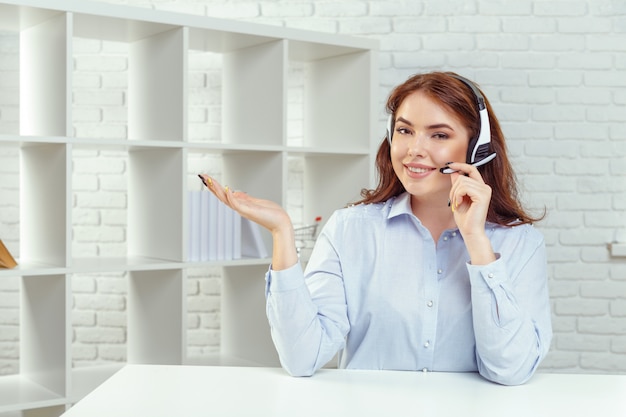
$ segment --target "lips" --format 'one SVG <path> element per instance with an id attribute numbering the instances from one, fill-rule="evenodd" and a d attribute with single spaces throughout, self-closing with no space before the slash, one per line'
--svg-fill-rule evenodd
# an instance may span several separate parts
<path id="1" fill-rule="evenodd" d="M 431 166 L 420 163 L 410 162 L 404 163 L 404 165 L 409 175 L 418 177 L 429 174 L 436 169 Z"/>
<path id="2" fill-rule="evenodd" d="M 432 168 L 417 167 L 407 166 L 407 168 L 410 172 L 418 174 L 426 173 L 435 170 Z"/>

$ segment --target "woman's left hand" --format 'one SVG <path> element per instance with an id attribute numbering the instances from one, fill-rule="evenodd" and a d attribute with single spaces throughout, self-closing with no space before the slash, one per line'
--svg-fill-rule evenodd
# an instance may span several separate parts
<path id="1" fill-rule="evenodd" d="M 495 256 L 485 232 L 485 225 L 492 194 L 492 188 L 485 183 L 477 168 L 471 165 L 463 163 L 451 163 L 448 167 L 457 171 L 451 174 L 450 205 L 454 215 L 454 220 L 462 235 L 472 258 L 472 263 L 476 263 L 472 254 L 480 255 L 480 263 L 494 260 Z"/>

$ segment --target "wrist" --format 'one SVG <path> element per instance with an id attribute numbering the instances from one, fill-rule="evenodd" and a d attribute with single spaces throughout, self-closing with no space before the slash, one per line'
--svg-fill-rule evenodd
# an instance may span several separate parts
<path id="1" fill-rule="evenodd" d="M 489 238 L 484 234 L 481 235 L 468 237 L 469 238 L 464 237 L 466 247 L 470 256 L 470 261 L 472 265 L 485 265 L 493 262 L 497 259 Z"/>
<path id="2" fill-rule="evenodd" d="M 293 227 L 290 222 L 287 224 L 271 231 L 273 241 L 272 262 L 272 268 L 275 270 L 281 270 L 289 268 L 298 262 L 298 257 L 295 245 L 295 232 Z"/>

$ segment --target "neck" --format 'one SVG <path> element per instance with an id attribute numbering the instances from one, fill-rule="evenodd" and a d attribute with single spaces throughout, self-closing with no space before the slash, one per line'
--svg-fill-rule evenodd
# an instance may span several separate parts
<path id="1" fill-rule="evenodd" d="M 434 241 L 438 242 L 440 236 L 445 230 L 456 227 L 452 212 L 447 204 L 447 196 L 443 199 L 435 198 L 423 199 L 419 199 L 412 195 L 411 204 L 413 214 L 420 219 L 421 223 L 429 230 Z"/>

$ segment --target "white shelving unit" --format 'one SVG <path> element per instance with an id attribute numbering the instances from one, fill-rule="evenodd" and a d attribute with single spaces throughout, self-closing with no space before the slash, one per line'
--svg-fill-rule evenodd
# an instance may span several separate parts
<path id="1" fill-rule="evenodd" d="M 0 0 L 0 30 L 19 35 L 20 73 L 20 134 L 0 136 L 0 145 L 20 149 L 20 257 L 17 269 L 0 271 L 0 278 L 19 277 L 21 284 L 20 313 L 20 374 L 0 378 L 0 413 L 58 415 L 113 373 L 116 367 L 73 368 L 71 356 L 71 275 L 77 273 L 128 272 L 128 362 L 136 363 L 184 364 L 193 361 L 186 357 L 186 324 L 185 285 L 187 268 L 220 266 L 223 270 L 221 356 L 215 362 L 278 365 L 264 313 L 263 278 L 269 259 L 246 259 L 203 264 L 187 262 L 187 174 L 190 155 L 217 154 L 222 158 L 224 181 L 252 194 L 287 204 L 287 161 L 294 156 L 304 159 L 303 217 L 329 216 L 335 209 L 358 197 L 359 189 L 372 185 L 376 133 L 376 41 L 232 21 L 76 0 Z M 85 148 L 124 150 L 128 157 L 127 255 L 122 258 L 79 258 L 72 254 L 72 153 Z M 99 139 L 74 136 L 72 110 L 74 37 L 127 43 L 129 49 L 128 124 L 127 137 Z M 188 55 L 196 51 L 222 55 L 222 135 L 219 143 L 194 141 L 188 138 Z M 291 65 L 298 65 L 306 69 L 303 100 L 304 140 L 298 147 L 287 142 L 287 73 Z"/>

